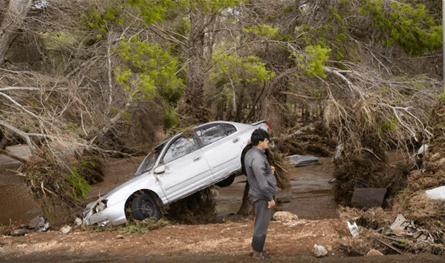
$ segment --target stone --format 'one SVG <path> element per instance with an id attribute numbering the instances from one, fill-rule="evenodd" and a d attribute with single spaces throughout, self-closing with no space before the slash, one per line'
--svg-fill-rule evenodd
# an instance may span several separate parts
<path id="1" fill-rule="evenodd" d="M 37 228 L 40 222 L 39 216 L 37 216 L 35 217 L 29 221 L 28 225 L 29 227 L 34 229 Z"/>
<path id="2" fill-rule="evenodd" d="M 63 226 L 60 230 L 63 234 L 67 234 L 71 232 L 71 227 L 67 225 Z"/>
<path id="3" fill-rule="evenodd" d="M 286 223 L 291 223 L 295 221 L 298 221 L 298 216 L 287 211 L 278 211 L 273 215 L 273 219 L 276 221 L 278 221 Z"/>
<path id="4" fill-rule="evenodd" d="M 319 258 L 327 256 L 328 252 L 327 251 L 324 247 L 320 245 L 314 244 L 314 253 L 317 258 Z"/>
<path id="5" fill-rule="evenodd" d="M 372 249 L 365 255 L 368 256 L 383 256 L 383 254 L 377 250 L 373 249 Z"/>
<path id="6" fill-rule="evenodd" d="M 24 235 L 29 233 L 30 231 L 29 229 L 25 228 L 16 228 L 18 229 L 14 229 L 12 233 L 12 236 L 24 236 Z"/>
<path id="7" fill-rule="evenodd" d="M 124 239 L 124 236 L 122 235 L 118 235 L 117 234 L 116 239 Z"/>

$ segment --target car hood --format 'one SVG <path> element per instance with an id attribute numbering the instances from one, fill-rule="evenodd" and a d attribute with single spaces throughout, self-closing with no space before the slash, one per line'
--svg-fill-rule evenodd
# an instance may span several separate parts
<path id="1" fill-rule="evenodd" d="M 95 201 L 87 205 L 87 208 L 92 208 L 100 201 L 107 199 L 109 205 L 111 205 L 129 197 L 133 193 L 139 190 L 147 187 L 152 184 L 154 184 L 156 179 L 152 172 L 148 172 L 136 177 L 134 177 L 128 181 L 120 185 L 109 192 Z"/>

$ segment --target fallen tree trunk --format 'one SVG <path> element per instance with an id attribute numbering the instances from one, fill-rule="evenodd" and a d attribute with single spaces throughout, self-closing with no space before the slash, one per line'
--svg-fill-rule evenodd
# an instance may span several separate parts
<path id="1" fill-rule="evenodd" d="M 21 162 L 23 163 L 27 163 L 27 160 L 24 159 L 7 151 L 2 149 L 0 149 L 0 154 L 3 154 L 11 158 Z"/>
<path id="2" fill-rule="evenodd" d="M 28 135 L 28 134 L 1 120 L 0 121 L 0 125 L 5 127 L 21 136 L 27 143 L 29 147 L 32 154 L 35 155 L 36 147 L 34 143 Z"/>

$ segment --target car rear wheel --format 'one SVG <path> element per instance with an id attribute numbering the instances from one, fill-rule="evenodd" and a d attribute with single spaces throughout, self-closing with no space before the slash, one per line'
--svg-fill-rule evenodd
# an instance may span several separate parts
<path id="1" fill-rule="evenodd" d="M 234 181 L 235 179 L 235 175 L 232 175 L 227 178 L 215 184 L 220 187 L 221 187 L 221 188 L 230 186 Z"/>
<path id="2" fill-rule="evenodd" d="M 132 214 L 135 220 L 143 220 L 147 218 L 152 217 L 158 219 L 162 218 L 161 217 L 161 213 L 159 208 L 156 204 L 154 200 L 148 195 L 149 194 L 143 193 L 133 199 L 131 204 Z"/>

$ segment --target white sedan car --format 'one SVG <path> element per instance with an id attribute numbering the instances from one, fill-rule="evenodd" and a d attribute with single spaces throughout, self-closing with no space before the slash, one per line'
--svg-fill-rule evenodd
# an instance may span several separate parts
<path id="1" fill-rule="evenodd" d="M 220 121 L 216 121 L 201 125 L 193 129 L 195 133 L 185 138 L 181 133 L 167 140 L 156 147 L 154 151 L 148 155 L 140 165 L 132 179 L 116 188 L 94 202 L 87 205 L 83 213 L 83 225 L 97 224 L 101 226 L 124 224 L 130 216 L 137 220 L 143 220 L 149 217 L 161 218 L 160 208 L 167 204 L 176 201 L 215 184 L 221 187 L 229 186 L 236 176 L 242 173 L 242 157 L 249 148 L 248 145 L 253 131 L 258 128 L 266 130 L 271 129 L 268 123 L 264 121 L 248 124 Z"/>

